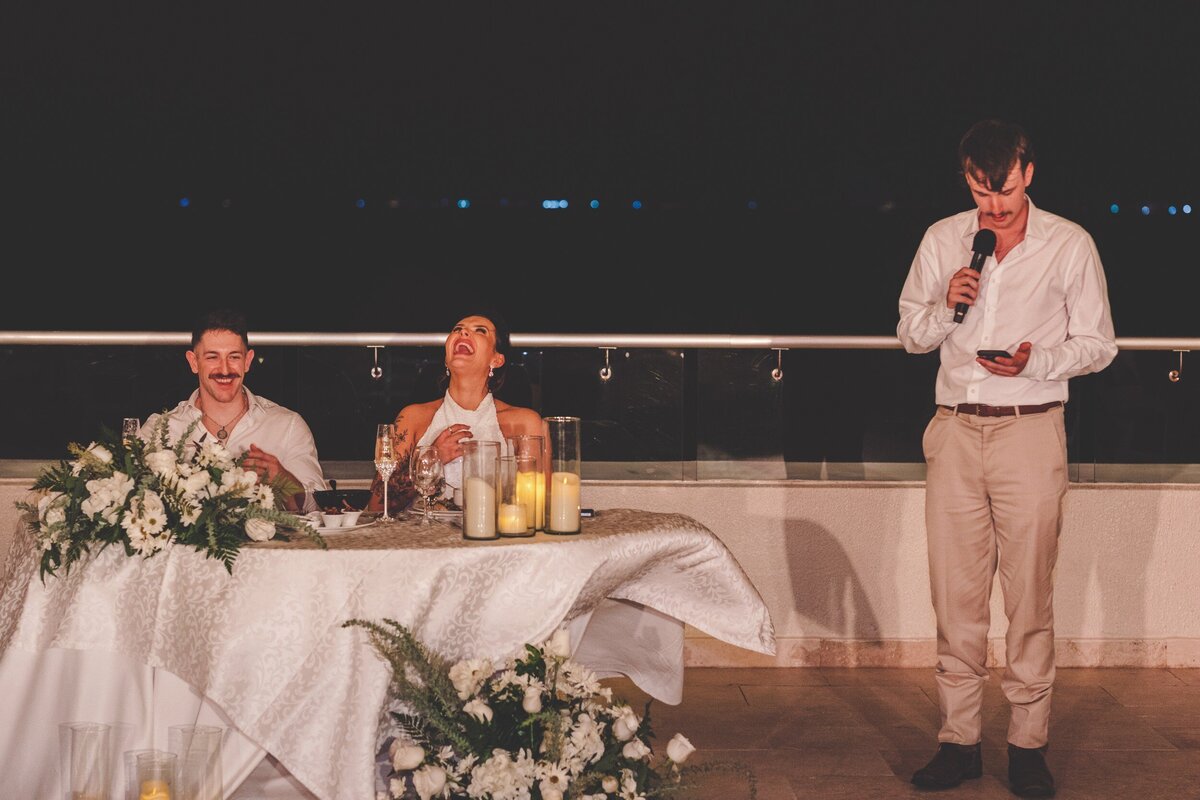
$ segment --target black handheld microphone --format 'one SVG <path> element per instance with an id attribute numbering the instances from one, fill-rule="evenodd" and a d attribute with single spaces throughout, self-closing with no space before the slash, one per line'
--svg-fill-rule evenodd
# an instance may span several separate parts
<path id="1" fill-rule="evenodd" d="M 996 234 L 990 229 L 982 228 L 975 235 L 972 246 L 973 254 L 969 268 L 980 273 L 987 257 L 993 255 L 996 245 Z M 965 302 L 960 302 L 956 304 L 953 321 L 960 324 L 963 320 L 969 307 Z"/>

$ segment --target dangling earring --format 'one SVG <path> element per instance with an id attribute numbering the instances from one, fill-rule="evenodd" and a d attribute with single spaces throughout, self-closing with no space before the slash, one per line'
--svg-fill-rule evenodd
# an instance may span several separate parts
<path id="1" fill-rule="evenodd" d="M 494 371 L 492 367 L 489 367 L 489 371 L 488 376 L 489 378 L 494 377 Z"/>
<path id="2" fill-rule="evenodd" d="M 445 370 L 445 374 L 446 376 L 450 376 L 450 372 L 448 368 L 448 366 L 446 366 Z"/>

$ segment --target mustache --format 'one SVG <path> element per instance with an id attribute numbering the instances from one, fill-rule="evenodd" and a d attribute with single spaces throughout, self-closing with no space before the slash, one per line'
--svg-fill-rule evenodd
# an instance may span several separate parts
<path id="1" fill-rule="evenodd" d="M 220 373 L 212 373 L 209 375 L 210 379 L 234 379 L 242 377 L 241 373 L 230 373 L 226 374 Z"/>

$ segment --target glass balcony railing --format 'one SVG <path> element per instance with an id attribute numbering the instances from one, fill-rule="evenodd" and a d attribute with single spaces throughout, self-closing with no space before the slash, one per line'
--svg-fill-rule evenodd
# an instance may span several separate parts
<path id="1" fill-rule="evenodd" d="M 932 409 L 937 355 L 909 356 L 890 337 L 683 336 L 514 334 L 508 380 L 498 397 L 549 415 L 576 415 L 583 419 L 584 478 L 629 480 L 923 480 L 921 436 Z M 124 416 L 146 417 L 187 397 L 197 384 L 184 359 L 185 334 L 0 332 L 0 369 L 6 377 L 0 408 L 6 431 L 0 439 L 0 475 L 32 476 L 40 463 L 64 457 L 66 442 L 92 440 L 102 424 L 115 428 Z M 339 479 L 368 478 L 375 424 L 391 420 L 403 405 L 438 398 L 444 334 L 276 334 L 252 336 L 257 356 L 246 383 L 255 392 L 301 413 L 312 428 L 327 475 Z M 1189 364 L 1189 351 L 1200 348 L 1200 339 L 1125 339 L 1114 363 L 1103 372 L 1073 380 L 1066 413 L 1072 479 L 1079 482 L 1200 483 L 1200 423 L 1196 414 L 1200 364 Z"/>

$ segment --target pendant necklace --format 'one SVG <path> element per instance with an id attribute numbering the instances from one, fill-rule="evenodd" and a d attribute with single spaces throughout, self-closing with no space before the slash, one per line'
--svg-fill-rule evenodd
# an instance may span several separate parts
<path id="1" fill-rule="evenodd" d="M 248 404 L 239 413 L 226 423 L 219 423 L 217 420 L 202 409 L 202 416 L 206 417 L 213 422 L 219 424 L 219 428 L 215 434 L 220 442 L 223 444 L 229 435 L 228 428 L 234 425 L 246 412 Z M 243 394 L 243 400 L 245 399 Z"/>

